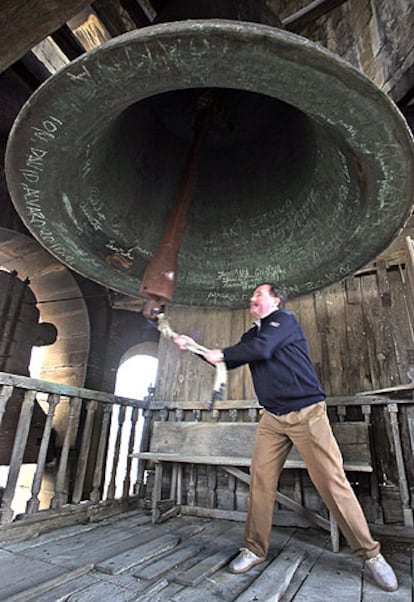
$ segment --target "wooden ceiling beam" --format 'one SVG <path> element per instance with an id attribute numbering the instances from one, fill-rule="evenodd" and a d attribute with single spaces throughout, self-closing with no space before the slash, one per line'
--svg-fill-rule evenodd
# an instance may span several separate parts
<path id="1" fill-rule="evenodd" d="M 336 8 L 343 4 L 349 0 L 314 0 L 302 9 L 282 20 L 282 25 L 289 31 L 299 33 L 305 27 L 319 18 L 326 15 Z"/>
<path id="2" fill-rule="evenodd" d="M 136 24 L 123 6 L 121 0 L 95 0 L 91 5 L 96 14 L 113 38 L 136 28 Z"/>
<path id="3" fill-rule="evenodd" d="M 128 13 L 136 25 L 137 28 L 145 27 L 151 24 L 151 22 L 147 15 L 144 11 L 139 3 L 135 0 L 121 0 L 121 5 Z"/>
<path id="4" fill-rule="evenodd" d="M 40 2 L 36 0 L 2 0 L 0 14 L 0 38 L 1 42 L 0 59 L 0 73 L 27 53 L 32 47 L 64 25 L 68 20 L 90 4 L 90 0 L 44 0 Z"/>
<path id="5" fill-rule="evenodd" d="M 51 36 L 55 42 L 70 61 L 76 58 L 85 52 L 85 50 L 81 44 L 67 24 L 65 24 L 57 30 L 51 34 Z"/>

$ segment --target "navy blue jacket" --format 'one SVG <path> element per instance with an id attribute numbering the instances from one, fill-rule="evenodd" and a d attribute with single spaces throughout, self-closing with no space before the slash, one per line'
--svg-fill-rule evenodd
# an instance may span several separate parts
<path id="1" fill-rule="evenodd" d="M 256 325 L 246 332 L 238 343 L 223 350 L 225 363 L 228 369 L 232 369 L 248 363 L 251 371 L 255 391 L 260 404 L 270 411 L 276 414 L 284 414 L 313 404 L 323 400 L 326 396 L 317 377 L 310 359 L 306 340 L 302 328 L 292 312 L 285 310 L 277 310 L 259 321 L 260 325 Z"/>

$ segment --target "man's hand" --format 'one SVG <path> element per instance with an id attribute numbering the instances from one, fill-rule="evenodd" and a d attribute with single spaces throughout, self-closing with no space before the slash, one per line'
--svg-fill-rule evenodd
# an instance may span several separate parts
<path id="1" fill-rule="evenodd" d="M 173 342 L 182 350 L 187 350 L 189 346 L 193 345 L 197 345 L 195 341 L 190 337 L 186 335 L 182 334 L 181 334 L 174 337 Z"/>
<path id="2" fill-rule="evenodd" d="M 223 361 L 223 353 L 221 349 L 212 349 L 207 352 L 204 356 L 205 359 L 210 363 L 215 365 L 216 364 L 222 361 Z"/>

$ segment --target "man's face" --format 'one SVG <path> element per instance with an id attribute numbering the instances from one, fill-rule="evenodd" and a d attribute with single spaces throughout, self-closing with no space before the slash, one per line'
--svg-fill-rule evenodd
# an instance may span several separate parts
<path id="1" fill-rule="evenodd" d="M 254 291 L 250 300 L 250 312 L 253 317 L 257 319 L 265 316 L 274 311 L 278 308 L 280 302 L 279 298 L 272 295 L 270 291 L 270 285 L 261 285 Z"/>

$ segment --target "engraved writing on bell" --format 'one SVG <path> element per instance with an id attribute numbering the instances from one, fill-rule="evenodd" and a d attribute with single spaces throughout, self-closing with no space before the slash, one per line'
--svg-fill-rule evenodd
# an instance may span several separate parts
<path id="1" fill-rule="evenodd" d="M 89 173 L 91 170 L 92 163 L 91 159 L 87 158 L 85 161 L 80 167 L 79 172 L 80 170 L 80 176 L 81 178 L 85 178 Z"/>
<path id="2" fill-rule="evenodd" d="M 87 195 L 81 199 L 80 205 L 80 209 L 88 220 L 95 231 L 99 231 L 103 229 L 101 225 L 106 220 L 106 216 L 103 210 L 104 206 L 100 198 L 100 190 L 98 186 L 91 186 Z"/>
<path id="3" fill-rule="evenodd" d="M 53 116 L 49 116 L 49 117 L 41 122 L 40 126 L 32 126 L 32 141 L 40 140 L 44 142 L 49 142 L 55 139 L 57 130 L 64 124 L 61 120 Z"/>
<path id="4" fill-rule="evenodd" d="M 226 271 L 222 270 L 217 273 L 217 280 L 225 286 L 233 285 L 242 286 L 246 289 L 251 287 L 257 282 L 263 280 L 280 280 L 285 276 L 285 272 L 279 265 L 268 265 L 261 268 L 259 266 L 253 270 L 249 270 L 248 268 L 237 268 Z"/>
<path id="5" fill-rule="evenodd" d="M 64 246 L 60 243 L 54 233 L 52 232 L 47 224 L 47 220 L 39 203 L 40 195 L 40 190 L 29 187 L 26 183 L 21 183 L 21 185 L 25 202 L 26 213 L 32 227 L 36 229 L 41 240 L 47 246 L 49 251 L 59 256 L 64 261 L 69 263 L 73 261 L 74 257 L 72 253 L 68 253 Z"/>
<path id="6" fill-rule="evenodd" d="M 83 66 L 82 64 L 82 69 L 80 72 L 76 73 L 68 72 L 67 74 L 68 78 L 77 82 L 81 82 L 86 81 L 91 78 L 91 74 L 84 64 Z"/>
<path id="7" fill-rule="evenodd" d="M 45 243 L 51 244 L 56 242 L 56 240 L 53 234 L 50 230 L 50 229 L 46 227 L 42 227 L 40 230 L 40 234 Z"/>
<path id="8" fill-rule="evenodd" d="M 27 209 L 28 209 L 28 213 L 30 217 L 30 223 L 36 225 L 40 227 L 46 223 L 46 219 L 45 215 L 41 212 L 39 208 L 37 207 L 28 206 Z"/>
<path id="9" fill-rule="evenodd" d="M 208 300 L 213 302 L 215 301 L 219 303 L 225 301 L 230 302 L 234 302 L 238 299 L 237 295 L 232 294 L 228 293 L 224 293 L 220 291 L 209 291 L 207 294 L 207 298 Z"/>
<path id="10" fill-rule="evenodd" d="M 34 201 L 38 201 L 40 196 L 40 190 L 33 188 L 32 188 L 27 184 L 22 182 L 21 185 L 25 202 L 28 204 Z"/>
<path id="11" fill-rule="evenodd" d="M 44 149 L 39 148 L 31 147 L 28 156 L 26 160 L 26 165 L 34 170 L 43 171 L 44 167 L 43 159 L 47 155 L 48 151 Z"/>
<path id="12" fill-rule="evenodd" d="M 111 240 L 106 243 L 105 247 L 111 250 L 112 250 L 122 256 L 127 258 L 131 260 L 133 260 L 132 254 L 130 253 L 134 250 L 132 249 L 125 250 L 120 246 L 118 245 L 117 241 L 113 240 Z"/>
<path id="13" fill-rule="evenodd" d="M 21 173 L 25 180 L 31 183 L 37 183 L 40 177 L 38 172 L 43 172 L 44 168 L 44 164 L 43 160 L 46 155 L 48 151 L 44 149 L 39 148 L 31 147 L 28 155 L 25 162 L 25 167 L 20 170 Z"/>
<path id="14" fill-rule="evenodd" d="M 40 178 L 39 174 L 33 171 L 34 170 L 25 169 L 21 169 L 20 171 L 22 175 L 25 180 L 31 183 L 36 183 L 38 182 Z"/>

